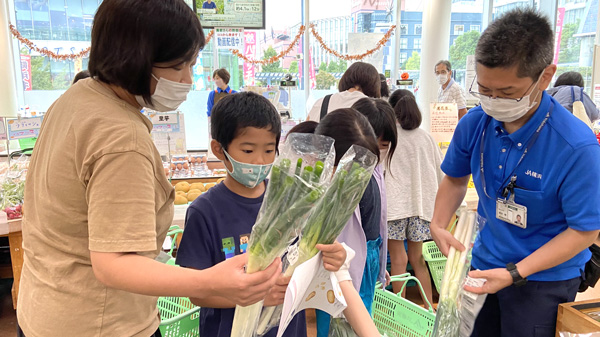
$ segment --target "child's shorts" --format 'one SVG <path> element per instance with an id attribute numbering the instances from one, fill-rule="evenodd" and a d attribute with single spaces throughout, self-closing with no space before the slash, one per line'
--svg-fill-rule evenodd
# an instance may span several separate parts
<path id="1" fill-rule="evenodd" d="M 388 239 L 405 241 L 407 239 L 414 242 L 420 242 L 432 239 L 430 231 L 430 222 L 417 217 L 411 217 L 397 220 L 388 221 Z"/>

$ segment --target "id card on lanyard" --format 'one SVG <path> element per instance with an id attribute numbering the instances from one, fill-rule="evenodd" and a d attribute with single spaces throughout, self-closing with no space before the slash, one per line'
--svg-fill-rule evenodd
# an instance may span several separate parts
<path id="1" fill-rule="evenodd" d="M 531 148 L 535 143 L 548 120 L 553 110 L 554 105 L 551 101 L 551 106 L 543 121 L 542 121 L 529 141 L 522 155 L 514 168 L 508 176 L 502 183 L 500 188 L 496 193 L 496 218 L 500 220 L 524 229 L 527 229 L 527 207 L 516 203 L 515 201 L 515 190 L 517 177 L 515 173 L 517 169 Z M 488 116 L 483 132 L 480 144 L 480 171 L 482 186 L 484 193 L 487 198 L 494 199 L 487 193 L 486 182 L 484 174 L 484 142 L 486 130 L 492 118 Z M 502 195 L 499 198 L 498 194 Z"/>

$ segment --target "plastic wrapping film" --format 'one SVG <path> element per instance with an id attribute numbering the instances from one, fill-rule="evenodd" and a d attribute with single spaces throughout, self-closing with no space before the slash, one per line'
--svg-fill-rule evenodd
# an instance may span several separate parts
<path id="1" fill-rule="evenodd" d="M 248 245 L 248 256 L 247 273 L 252 273 L 263 270 L 271 264 L 274 259 L 282 255 L 290 244 L 300 233 L 307 218 L 315 208 L 316 203 L 323 197 L 323 193 L 330 182 L 335 158 L 334 142 L 332 138 L 324 136 L 309 134 L 291 134 L 283 146 L 279 155 L 273 164 L 265 195 L 250 237 Z M 247 337 L 253 335 L 264 303 L 260 302 L 246 307 L 237 306 L 232 327 L 231 337 Z"/>
<path id="2" fill-rule="evenodd" d="M 25 181 L 29 160 L 26 155 L 23 155 L 16 160 L 11 161 L 11 163 L 5 175 L 0 178 L 0 211 L 6 212 L 9 220 L 20 218 L 22 215 L 22 206 L 24 195 L 25 185 Z"/>
<path id="3" fill-rule="evenodd" d="M 291 276 L 296 267 L 316 255 L 319 251 L 314 247 L 318 244 L 332 244 L 339 235 L 356 208 L 371 178 L 374 169 L 377 164 L 377 157 L 368 150 L 360 146 L 353 145 L 340 160 L 330 184 L 324 194 L 307 219 L 298 244 L 291 247 L 295 251 L 287 255 L 294 257 L 289 262 L 289 266 L 285 272 L 285 276 Z M 260 318 L 256 335 L 261 336 L 265 334 L 272 328 L 278 326 L 282 312 L 282 305 L 264 308 Z"/>
<path id="4" fill-rule="evenodd" d="M 450 248 L 445 268 L 433 332 L 432 337 L 457 337 L 465 335 L 465 331 L 472 330 L 472 325 L 477 315 L 478 311 L 472 309 L 466 310 L 467 304 L 470 308 L 476 303 L 480 303 L 483 301 L 468 297 L 470 293 L 467 295 L 463 288 L 466 278 L 471 266 L 471 258 L 472 248 L 476 238 L 485 223 L 485 219 L 479 216 L 476 212 L 472 211 L 462 210 L 460 215 L 454 236 L 459 241 L 467 248 L 462 253 L 453 247 Z M 471 323 L 465 325 L 465 321 Z"/>

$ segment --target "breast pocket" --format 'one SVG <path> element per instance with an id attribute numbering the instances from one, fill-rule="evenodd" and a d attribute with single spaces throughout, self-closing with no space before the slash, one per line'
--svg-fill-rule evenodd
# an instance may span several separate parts
<path id="1" fill-rule="evenodd" d="M 546 215 L 548 214 L 547 206 L 545 200 L 543 191 L 535 191 L 527 190 L 519 188 L 514 188 L 515 198 L 515 203 L 522 205 L 527 207 L 527 228 L 531 227 L 532 225 L 536 225 L 543 224 L 546 219 Z"/>

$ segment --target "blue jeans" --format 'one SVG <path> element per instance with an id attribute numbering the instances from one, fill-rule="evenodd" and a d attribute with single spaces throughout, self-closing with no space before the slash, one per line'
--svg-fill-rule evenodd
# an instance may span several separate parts
<path id="1" fill-rule="evenodd" d="M 379 252 L 382 241 L 381 238 L 375 240 L 367 241 L 367 253 L 364 271 L 359 294 L 365 306 L 371 315 L 372 304 L 374 297 L 375 285 L 379 272 Z M 317 309 L 316 311 L 317 331 L 317 337 L 327 337 L 329 332 L 329 328 L 331 316 L 325 312 Z"/>
<path id="2" fill-rule="evenodd" d="M 537 281 L 530 281 L 521 287 L 511 286 L 501 290 L 495 294 L 488 294 L 485 303 L 476 320 L 471 337 L 555 337 L 557 313 L 559 303 L 573 302 L 582 278 L 578 277 L 570 280 L 541 282 Z"/>

